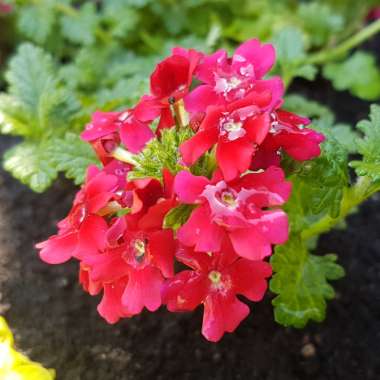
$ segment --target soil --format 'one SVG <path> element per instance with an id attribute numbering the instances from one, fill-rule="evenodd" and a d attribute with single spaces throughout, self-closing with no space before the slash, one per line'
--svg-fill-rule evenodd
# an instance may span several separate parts
<path id="1" fill-rule="evenodd" d="M 319 380 L 368 380 L 380 378 L 380 292 L 380 197 L 375 197 L 363 204 L 358 213 L 349 217 L 347 230 L 336 230 L 321 237 L 317 250 L 317 254 L 338 253 L 340 263 L 346 270 L 346 277 L 334 283 L 337 293 L 337 298 L 329 303 L 326 320 L 321 324 L 311 323 L 303 330 L 282 327 L 274 323 L 270 293 L 262 303 L 252 305 L 253 312 L 240 326 L 234 334 L 227 334 L 219 344 L 208 343 L 200 335 L 201 309 L 194 313 L 172 314 L 163 309 L 155 313 L 145 313 L 112 326 L 107 324 L 97 315 L 96 308 L 99 298 L 86 295 L 77 284 L 77 264 L 71 263 L 60 266 L 48 266 L 39 260 L 33 245 L 55 232 L 55 223 L 67 213 L 76 188 L 63 178 L 43 195 L 35 194 L 15 180 L 6 172 L 0 172 L 0 314 L 4 314 L 15 333 L 17 346 L 33 359 L 57 370 L 57 380 L 90 380 L 191 379 L 212 380 L 216 379 Z M 353 123 L 368 114 L 368 103 L 355 100 L 347 93 L 335 93 L 326 81 L 320 80 L 315 84 L 298 81 L 294 88 L 308 93 L 310 97 L 330 105 L 338 115 L 338 120 Z M 0 140 L 0 154 L 16 140 L 2 136 Z"/>

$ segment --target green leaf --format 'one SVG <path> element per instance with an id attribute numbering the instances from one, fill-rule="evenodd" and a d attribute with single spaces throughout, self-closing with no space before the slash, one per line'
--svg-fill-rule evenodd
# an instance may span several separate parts
<path id="1" fill-rule="evenodd" d="M 303 65 L 296 68 L 295 72 L 295 76 L 307 79 L 307 80 L 311 81 L 315 79 L 318 72 L 318 70 L 316 66 L 311 64 L 306 64 L 308 65 Z"/>
<path id="2" fill-rule="evenodd" d="M 99 163 L 90 145 L 82 141 L 78 135 L 73 133 L 68 133 L 62 138 L 57 138 L 50 141 L 47 150 L 51 164 L 55 167 L 56 170 L 65 172 L 66 177 L 74 180 L 75 184 L 79 185 L 84 182 L 86 171 L 88 166 L 93 164 L 94 165 Z"/>
<path id="3" fill-rule="evenodd" d="M 51 127 L 54 127 L 54 133 L 59 134 L 59 128 L 67 128 L 70 119 L 77 110 L 78 106 L 73 95 L 68 93 L 65 89 L 60 87 L 57 78 L 55 67 L 50 55 L 46 54 L 42 49 L 28 43 L 20 46 L 16 55 L 11 59 L 9 68 L 6 74 L 6 78 L 9 84 L 9 95 L 2 96 L 0 100 L 0 111 L 8 121 L 9 127 L 12 133 L 19 134 L 27 137 L 40 138 L 42 134 L 52 131 Z M 11 105 L 9 109 L 5 109 L 7 105 Z"/>
<path id="4" fill-rule="evenodd" d="M 68 15 L 63 16 L 61 20 L 62 32 L 65 37 L 70 41 L 74 43 L 86 45 L 90 45 L 94 43 L 96 39 L 95 33 L 98 26 L 99 20 L 96 10 L 95 4 L 91 2 L 87 2 L 79 8 L 78 14 Z"/>
<path id="5" fill-rule="evenodd" d="M 298 17 L 303 25 L 303 29 L 307 32 L 313 45 L 317 46 L 321 46 L 325 44 L 336 34 L 342 31 L 344 24 L 344 19 L 342 15 L 334 12 L 330 6 L 326 4 L 322 4 L 319 2 L 312 2 L 310 3 L 301 3 L 298 9 Z"/>
<path id="6" fill-rule="evenodd" d="M 357 141 L 358 152 L 363 156 L 361 161 L 357 160 L 350 162 L 350 166 L 354 167 L 358 176 L 370 176 L 375 181 L 380 180 L 380 105 L 372 105 L 371 107 L 369 120 L 363 120 L 358 123 L 357 128 L 365 135 Z"/>
<path id="7" fill-rule="evenodd" d="M 110 26 L 111 32 L 113 36 L 122 38 L 126 38 L 130 32 L 134 32 L 139 21 L 139 14 L 136 10 L 129 6 L 126 6 L 123 1 L 117 0 L 107 0 L 104 5 L 104 21 Z"/>
<path id="8" fill-rule="evenodd" d="M 305 56 L 305 49 L 303 37 L 302 32 L 297 28 L 289 26 L 276 33 L 273 39 L 273 43 L 276 49 L 277 59 L 280 65 L 287 65 L 291 64 L 295 61 Z"/>
<path id="9" fill-rule="evenodd" d="M 326 309 L 326 300 L 333 299 L 335 292 L 327 280 L 336 280 L 344 276 L 344 271 L 342 267 L 336 263 L 336 255 L 330 254 L 323 256 L 316 256 L 309 253 L 304 243 L 300 238 L 293 236 L 285 245 L 276 247 L 275 252 L 271 259 L 271 263 L 274 273 L 270 283 L 270 290 L 278 295 L 273 300 L 275 320 L 282 325 L 300 328 L 304 327 L 309 320 L 320 322 L 325 319 Z"/>
<path id="10" fill-rule="evenodd" d="M 9 93 L 18 99 L 25 107 L 31 116 L 36 116 L 40 114 L 41 110 L 42 96 L 52 95 L 56 88 L 56 82 L 54 76 L 54 66 L 51 57 L 40 48 L 26 42 L 19 47 L 16 55 L 10 61 L 9 69 L 5 75 L 6 79 L 9 84 Z"/>
<path id="11" fill-rule="evenodd" d="M 358 133 L 354 131 L 350 125 L 342 124 L 337 124 L 332 127 L 332 133 L 334 137 L 348 152 L 348 153 L 353 154 L 357 152 L 357 145 L 356 140 L 358 137 Z"/>
<path id="12" fill-rule="evenodd" d="M 309 118 L 316 119 L 323 119 L 327 122 L 333 122 L 334 118 L 333 114 L 329 108 L 315 101 L 307 99 L 299 94 L 290 94 L 285 97 L 284 109 Z"/>
<path id="13" fill-rule="evenodd" d="M 26 36 L 35 42 L 41 44 L 45 43 L 48 37 L 52 31 L 53 26 L 55 22 L 55 14 L 52 8 L 50 1 L 44 1 L 42 5 L 36 6 L 29 6 L 23 7 L 19 10 L 18 25 L 19 30 Z"/>
<path id="14" fill-rule="evenodd" d="M 327 79 L 331 80 L 334 87 L 338 90 L 349 90 L 354 95 L 366 100 L 377 100 L 380 96 L 380 71 L 376 64 L 376 60 L 374 56 L 369 53 L 358 51 L 345 61 L 340 63 L 331 63 L 324 66 L 323 74 Z"/>
<path id="15" fill-rule="evenodd" d="M 7 151 L 4 156 L 4 168 L 10 172 L 16 178 L 21 182 L 29 186 L 33 190 L 37 192 L 42 192 L 47 189 L 56 178 L 57 176 L 57 170 L 51 163 L 48 155 L 46 151 L 46 147 L 45 143 L 35 144 L 27 142 L 23 142 L 12 148 Z"/>
<path id="16" fill-rule="evenodd" d="M 0 94 L 0 130 L 2 134 L 24 135 L 28 135 L 28 120 L 25 114 L 25 110 L 22 104 L 15 97 L 5 94 Z"/>
<path id="17" fill-rule="evenodd" d="M 182 204 L 170 210 L 166 215 L 164 219 L 163 226 L 165 228 L 169 228 L 175 230 L 173 231 L 177 231 L 182 225 L 186 223 L 195 207 L 196 206 L 192 205 Z"/>
<path id="18" fill-rule="evenodd" d="M 177 173 L 184 168 L 179 164 L 180 160 L 179 145 L 184 141 L 191 137 L 193 133 L 190 128 L 182 128 L 178 130 L 174 127 L 170 129 L 163 129 L 160 140 L 156 138 L 150 141 L 141 153 L 135 157 L 137 164 L 133 170 L 128 173 L 128 179 L 132 180 L 144 178 L 155 178 L 162 181 L 162 169 L 165 168 L 175 175 Z"/>
<path id="19" fill-rule="evenodd" d="M 347 156 L 348 152 L 334 137 L 328 124 L 323 124 L 322 128 L 314 122 L 314 128 L 325 134 L 326 140 L 322 145 L 322 153 L 318 158 L 301 164 L 291 178 L 294 186 L 293 190 L 300 186 L 300 191 L 294 193 L 299 195 L 299 198 L 291 197 L 291 202 L 288 202 L 287 209 L 291 212 L 292 206 L 296 203 L 302 204 L 305 217 L 327 212 L 332 217 L 336 217 L 339 213 L 344 190 L 348 184 Z"/>
<path id="20" fill-rule="evenodd" d="M 273 38 L 273 43 L 276 49 L 277 61 L 276 67 L 281 69 L 281 74 L 286 82 L 290 78 L 298 76 L 309 80 L 313 80 L 317 73 L 317 68 L 312 64 L 298 66 L 297 62 L 306 56 L 306 47 L 304 41 L 304 37 L 300 29 L 291 26 L 287 26 L 275 34 Z"/>

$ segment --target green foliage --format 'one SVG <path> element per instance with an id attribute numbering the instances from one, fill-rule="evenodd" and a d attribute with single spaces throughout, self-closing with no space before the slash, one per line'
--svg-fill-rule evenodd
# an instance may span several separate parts
<path id="1" fill-rule="evenodd" d="M 292 225 L 294 231 L 298 231 L 307 225 L 309 221 L 322 213 L 326 213 L 335 218 L 339 214 L 344 190 L 348 185 L 347 155 L 348 153 L 344 146 L 335 139 L 329 125 L 324 125 L 317 128 L 327 136 L 326 140 L 322 145 L 322 152 L 319 158 L 300 164 L 290 178 L 293 183 L 293 194 L 286 206 L 287 210 L 292 217 L 291 220 Z"/>
<path id="2" fill-rule="evenodd" d="M 355 168 L 356 172 L 359 176 L 369 176 L 372 180 L 376 181 L 380 180 L 380 106 L 376 105 L 372 105 L 369 120 L 363 120 L 358 123 L 357 128 L 364 134 L 363 138 L 357 139 L 358 152 L 362 155 L 362 160 L 356 160 L 351 162 L 350 165 Z"/>
<path id="3" fill-rule="evenodd" d="M 134 169 L 128 173 L 128 179 L 132 180 L 144 178 L 155 178 L 162 181 L 162 168 L 167 168 L 171 173 L 175 174 L 184 168 L 178 163 L 180 162 L 179 145 L 184 141 L 191 137 L 193 133 L 190 128 L 182 128 L 178 130 L 174 126 L 173 128 L 162 130 L 161 136 L 160 140 L 156 138 L 150 141 L 142 152 L 134 158 L 137 163 Z"/>
<path id="4" fill-rule="evenodd" d="M 14 111 L 9 112 L 6 107 L 11 101 L 19 110 L 18 114 L 23 113 L 18 119 L 24 119 L 27 124 L 22 126 L 13 125 L 11 128 L 13 133 L 35 138 L 39 137 L 52 127 L 59 128 L 65 125 L 70 119 L 76 107 L 75 98 L 69 96 L 60 85 L 56 78 L 56 71 L 52 59 L 49 55 L 45 54 L 43 50 L 28 43 L 19 46 L 17 55 L 13 57 L 10 63 L 9 68 L 5 76 L 9 85 L 8 93 L 11 97 L 4 96 L 0 105 L 0 112 L 12 115 Z"/>
<path id="5" fill-rule="evenodd" d="M 344 16 L 341 14 L 333 10 L 328 4 L 324 4 L 320 2 L 310 2 L 308 3 L 301 3 L 298 10 L 298 15 L 303 24 L 304 29 L 308 34 L 312 44 L 316 46 L 322 46 L 330 41 L 331 36 L 339 33 L 343 30 L 344 20 Z"/>
<path id="6" fill-rule="evenodd" d="M 83 142 L 77 134 L 68 132 L 64 137 L 50 140 L 47 149 L 47 154 L 52 165 L 56 170 L 65 172 L 66 178 L 73 179 L 75 184 L 79 185 L 84 182 L 87 167 L 92 164 L 98 164 L 98 161 L 91 147 L 87 143 Z"/>
<path id="7" fill-rule="evenodd" d="M 169 52 L 170 48 L 178 44 L 206 51 L 222 47 L 230 51 L 240 42 L 256 37 L 264 41 L 274 41 L 277 48 L 278 63 L 272 73 L 282 75 L 286 85 L 290 84 L 295 76 L 313 80 L 318 72 L 318 66 L 307 61 L 314 51 L 330 49 L 362 26 L 357 22 L 373 4 L 373 0 L 368 0 L 348 6 L 344 1 L 318 0 L 307 2 L 295 2 L 291 0 L 239 0 L 232 2 L 225 0 L 185 0 L 177 4 L 169 0 L 113 0 L 97 2 L 84 2 L 43 0 L 29 1 L 17 0 L 14 14 L 16 30 L 12 32 L 18 40 L 32 40 L 37 46 L 23 42 L 10 62 L 5 78 L 8 85 L 7 94 L 0 94 L 0 132 L 17 135 L 27 138 L 28 146 L 43 143 L 48 139 L 64 139 L 67 132 L 78 133 L 95 109 L 112 110 L 133 106 L 140 96 L 148 91 L 150 75 L 158 59 Z M 360 96 L 375 98 L 378 91 L 376 81 L 378 70 L 374 65 L 373 59 L 364 53 L 359 53 L 359 63 L 351 58 L 343 62 L 344 68 L 359 67 L 355 75 L 338 74 L 332 80 L 342 86 L 341 82 L 350 80 L 349 89 Z M 325 123 L 333 125 L 333 117 L 330 111 L 314 103 L 290 98 L 287 104 L 293 103 L 296 112 L 305 107 L 305 114 L 315 119 L 323 118 Z M 333 135 L 341 140 L 347 151 L 353 152 L 352 135 L 347 127 L 335 127 Z M 68 171 L 69 167 L 53 159 L 49 165 Z M 79 182 L 82 175 L 73 173 L 68 174 Z M 207 170 L 199 166 L 191 169 L 195 173 Z M 79 162 L 87 162 L 82 158 L 83 151 L 78 149 Z M 328 73 L 332 66 L 328 66 L 324 71 Z M 358 78 L 360 70 L 360 82 L 351 78 Z"/>
<path id="8" fill-rule="evenodd" d="M 86 2 L 80 8 L 78 12 L 73 14 L 65 15 L 61 18 L 62 33 L 70 42 L 86 45 L 90 45 L 94 43 L 96 39 L 96 31 L 98 26 L 99 20 L 96 10 L 95 4 L 91 2 Z"/>
<path id="9" fill-rule="evenodd" d="M 273 300 L 275 320 L 282 325 L 302 328 L 310 319 L 315 321 L 320 322 L 325 318 L 326 310 L 326 300 L 333 299 L 335 292 L 327 280 L 336 280 L 344 276 L 344 271 L 342 267 L 336 263 L 336 256 L 332 254 L 321 256 L 312 255 L 308 251 L 304 243 L 300 238 L 292 237 L 285 245 L 276 247 L 275 252 L 271 259 L 271 263 L 274 273 L 270 285 L 270 290 L 278 295 Z"/>
<path id="10" fill-rule="evenodd" d="M 166 215 L 163 223 L 163 227 L 172 229 L 176 232 L 182 225 L 186 223 L 195 207 L 196 206 L 192 205 L 182 204 L 170 210 L 167 215 Z"/>
<path id="11" fill-rule="evenodd" d="M 52 5 L 51 1 L 46 1 L 45 6 L 37 7 L 32 5 L 21 8 L 18 20 L 18 26 L 20 31 L 34 42 L 42 44 L 46 42 L 49 36 L 52 31 L 55 21 L 55 14 L 52 9 Z"/>
<path id="12" fill-rule="evenodd" d="M 358 51 L 345 61 L 341 63 L 329 63 L 324 67 L 323 74 L 326 78 L 332 81 L 332 83 L 337 90 L 349 90 L 354 95 L 366 100 L 374 100 L 380 98 L 380 70 L 376 65 L 376 58 L 369 53 Z"/>
<path id="13" fill-rule="evenodd" d="M 273 41 L 277 54 L 277 66 L 280 70 L 286 83 L 289 79 L 296 76 L 305 78 L 309 80 L 313 80 L 317 73 L 317 68 L 313 65 L 308 64 L 304 65 L 296 64 L 306 56 L 304 37 L 300 29 L 290 26 L 283 29 L 274 35 Z"/>
<path id="14" fill-rule="evenodd" d="M 315 101 L 309 100 L 298 94 L 289 94 L 285 98 L 284 108 L 290 111 L 307 117 L 312 119 L 316 125 L 322 126 L 321 130 L 323 133 L 327 130 L 343 148 L 349 153 L 354 153 L 358 150 L 355 141 L 358 135 L 350 126 L 342 123 L 335 124 L 335 118 L 331 110 L 327 107 Z"/>
<path id="15" fill-rule="evenodd" d="M 315 101 L 309 100 L 302 96 L 298 94 L 290 94 L 285 97 L 284 109 L 312 119 L 323 119 L 327 122 L 331 122 L 334 120 L 334 116 L 329 108 Z"/>
<path id="16" fill-rule="evenodd" d="M 39 144 L 35 144 L 27 142 L 23 142 L 8 150 L 4 156 L 4 168 L 10 172 L 16 178 L 21 182 L 29 186 L 33 190 L 37 192 L 42 192 L 51 185 L 52 181 L 57 177 L 57 172 L 50 162 L 49 157 L 46 151 L 47 146 L 43 143 Z"/>
<path id="17" fill-rule="evenodd" d="M 17 135 L 24 137 L 25 141 L 7 151 L 4 157 L 4 167 L 23 183 L 29 185 L 34 191 L 41 192 L 51 185 L 52 181 L 56 178 L 59 171 L 65 171 L 67 176 L 79 184 L 83 181 L 85 169 L 91 163 L 95 163 L 95 157 L 89 146 L 81 142 L 77 134 L 69 133 L 65 134 L 66 130 L 74 129 L 75 117 L 78 110 L 78 106 L 74 98 L 66 88 L 64 88 L 57 78 L 56 68 L 51 57 L 41 49 L 30 44 L 24 44 L 19 47 L 18 53 L 11 61 L 6 76 L 9 86 L 9 94 L 0 94 L 0 127 L 2 132 Z"/>

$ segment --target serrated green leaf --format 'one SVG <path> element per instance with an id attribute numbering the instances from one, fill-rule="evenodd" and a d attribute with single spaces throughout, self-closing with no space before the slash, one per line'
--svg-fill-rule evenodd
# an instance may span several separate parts
<path id="1" fill-rule="evenodd" d="M 90 145 L 82 141 L 78 135 L 73 133 L 68 133 L 62 138 L 56 138 L 49 141 L 49 145 L 47 148 L 47 154 L 49 155 L 49 159 L 51 163 L 57 171 L 63 171 L 68 179 L 73 179 L 75 184 L 79 185 L 84 182 L 86 171 L 89 165 L 95 165 L 99 163 Z"/>
<path id="2" fill-rule="evenodd" d="M 10 172 L 16 178 L 21 182 L 29 186 L 33 190 L 37 192 L 42 192 L 48 188 L 57 176 L 57 171 L 50 161 L 49 156 L 47 153 L 45 143 L 35 144 L 27 142 L 23 142 L 8 150 L 4 156 L 4 168 Z"/>
<path id="3" fill-rule="evenodd" d="M 166 215 L 164 219 L 163 226 L 165 228 L 169 228 L 175 231 L 179 229 L 189 218 L 195 206 L 193 205 L 182 204 L 170 210 Z"/>
<path id="4" fill-rule="evenodd" d="M 375 181 L 380 180 L 380 105 L 372 105 L 370 113 L 369 120 L 363 120 L 358 123 L 357 128 L 365 135 L 356 141 L 359 153 L 363 156 L 361 161 L 357 160 L 350 162 L 350 166 L 354 167 L 358 176 L 370 176 Z"/>
<path id="5" fill-rule="evenodd" d="M 334 218 L 339 214 L 344 189 L 348 186 L 347 151 L 334 137 L 328 124 L 318 128 L 315 122 L 314 127 L 327 136 L 326 140 L 322 145 L 322 152 L 319 157 L 311 161 L 300 164 L 297 170 L 290 178 L 293 183 L 293 189 L 294 193 L 286 206 L 287 210 L 298 219 L 302 218 L 303 222 L 298 221 L 297 224 L 302 227 L 306 224 L 308 220 L 321 213 L 327 213 Z M 299 213 L 295 216 L 292 210 L 295 204 L 302 205 L 303 209 L 303 214 Z"/>
<path id="6" fill-rule="evenodd" d="M 99 23 L 99 18 L 97 14 L 95 4 L 91 2 L 87 2 L 79 8 L 78 14 L 74 15 L 67 15 L 63 16 L 61 20 L 62 32 L 65 37 L 71 42 L 85 45 L 90 45 L 94 43 L 96 39 L 95 33 Z"/>
<path id="7" fill-rule="evenodd" d="M 374 56 L 366 52 L 358 51 L 345 61 L 340 63 L 331 63 L 324 66 L 323 73 L 324 77 L 332 81 L 333 86 L 338 90 L 349 90 L 354 95 L 366 100 L 377 100 L 380 96 L 380 70 L 376 65 L 376 60 Z"/>
<path id="8" fill-rule="evenodd" d="M 150 141 L 141 153 L 135 157 L 137 164 L 132 171 L 128 172 L 128 180 L 134 180 L 144 178 L 155 178 L 162 181 L 162 171 L 164 167 L 174 174 L 175 174 L 184 168 L 179 164 L 180 160 L 179 145 L 184 141 L 191 137 L 194 134 L 190 128 L 182 128 L 178 130 L 174 127 L 162 131 L 160 140 L 156 138 Z"/>
<path id="9" fill-rule="evenodd" d="M 356 139 L 358 138 L 358 134 L 352 129 L 350 125 L 344 124 L 337 124 L 333 126 L 331 130 L 334 137 L 350 154 L 353 154 L 357 152 L 357 148 Z"/>
<path id="10" fill-rule="evenodd" d="M 41 96 L 46 93 L 53 94 L 56 87 L 56 83 L 54 77 L 54 66 L 51 57 L 40 48 L 28 43 L 19 46 L 16 56 L 11 59 L 8 71 L 5 76 L 9 86 L 9 93 L 15 97 L 23 104 L 30 115 L 38 115 L 40 111 Z"/>
<path id="11" fill-rule="evenodd" d="M 76 111 L 78 106 L 73 95 L 68 93 L 65 89 L 60 87 L 56 77 L 56 71 L 51 57 L 40 48 L 28 43 L 20 46 L 16 55 L 11 59 L 9 68 L 6 74 L 6 78 L 9 84 L 9 93 L 12 98 L 8 96 L 2 99 L 9 103 L 10 99 L 17 105 L 18 111 L 18 117 L 15 122 L 15 113 L 12 109 L 3 111 L 7 116 L 8 119 L 13 115 L 14 126 L 13 131 L 18 134 L 28 137 L 40 138 L 42 134 L 52 131 L 54 126 L 54 133 L 58 134 L 60 128 L 67 128 L 69 120 Z M 22 126 L 17 120 L 26 120 L 26 125 Z"/>
<path id="12" fill-rule="evenodd" d="M 24 135 L 24 136 L 28 134 L 28 120 L 26 116 L 24 107 L 15 97 L 5 94 L 0 94 L 0 130 L 2 134 Z"/>
<path id="13" fill-rule="evenodd" d="M 321 256 L 311 255 L 300 238 L 293 236 L 285 245 L 276 247 L 275 252 L 270 261 L 274 272 L 274 274 L 270 282 L 270 290 L 278 295 L 273 300 L 275 320 L 282 325 L 300 328 L 304 327 L 309 320 L 320 322 L 325 318 L 326 310 L 326 300 L 334 298 L 334 290 L 328 282 L 328 280 L 336 280 L 344 276 L 344 271 L 342 267 L 336 263 L 336 256 L 332 254 Z"/>
<path id="14" fill-rule="evenodd" d="M 38 6 L 29 6 L 23 7 L 19 10 L 18 23 L 18 27 L 21 32 L 36 43 L 43 44 L 47 39 L 52 30 L 54 22 L 56 17 L 55 13 L 52 8 L 50 1 L 44 1 L 44 3 Z"/>

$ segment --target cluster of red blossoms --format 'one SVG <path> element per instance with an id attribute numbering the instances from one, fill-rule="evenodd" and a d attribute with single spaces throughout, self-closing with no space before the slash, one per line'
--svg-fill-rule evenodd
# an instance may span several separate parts
<path id="1" fill-rule="evenodd" d="M 218 341 L 225 332 L 232 332 L 249 313 L 249 307 L 239 299 L 237 294 L 256 302 L 263 298 L 272 267 L 265 261 L 272 253 L 272 245 L 284 243 L 288 237 L 288 218 L 280 207 L 288 200 L 292 185 L 285 180 L 280 164 L 284 153 L 298 161 L 309 160 L 319 155 L 323 135 L 305 127 L 310 121 L 281 109 L 284 88 L 280 77 L 263 78 L 276 61 L 274 47 L 251 39 L 238 47 L 231 58 L 224 49 L 208 56 L 192 49 L 174 48 L 171 55 L 159 63 L 151 76 L 149 95 L 144 95 L 135 107 L 121 112 L 96 112 L 81 137 L 92 145 L 102 164 L 102 169 L 89 166 L 85 183 L 76 196 L 70 214 L 58 224 L 58 234 L 37 245 L 42 260 L 51 264 L 59 264 L 74 258 L 80 262 L 80 282 L 85 290 L 92 295 L 104 292 L 97 310 L 108 323 L 115 323 L 120 319 L 138 314 L 145 308 L 155 312 L 163 303 L 171 312 L 192 311 L 201 303 L 204 307 L 202 333 L 209 341 Z M 134 155 L 142 151 L 149 141 L 160 138 L 165 128 L 189 128 L 193 136 L 179 145 L 181 171 L 174 173 L 162 166 L 162 181 L 152 178 L 128 180 L 128 173 L 135 168 Z M 164 218 L 176 208 L 187 208 L 188 216 L 178 229 L 165 228 Z M 195 175 L 197 165 L 205 154 L 213 156 L 215 164 L 211 172 Z"/>

